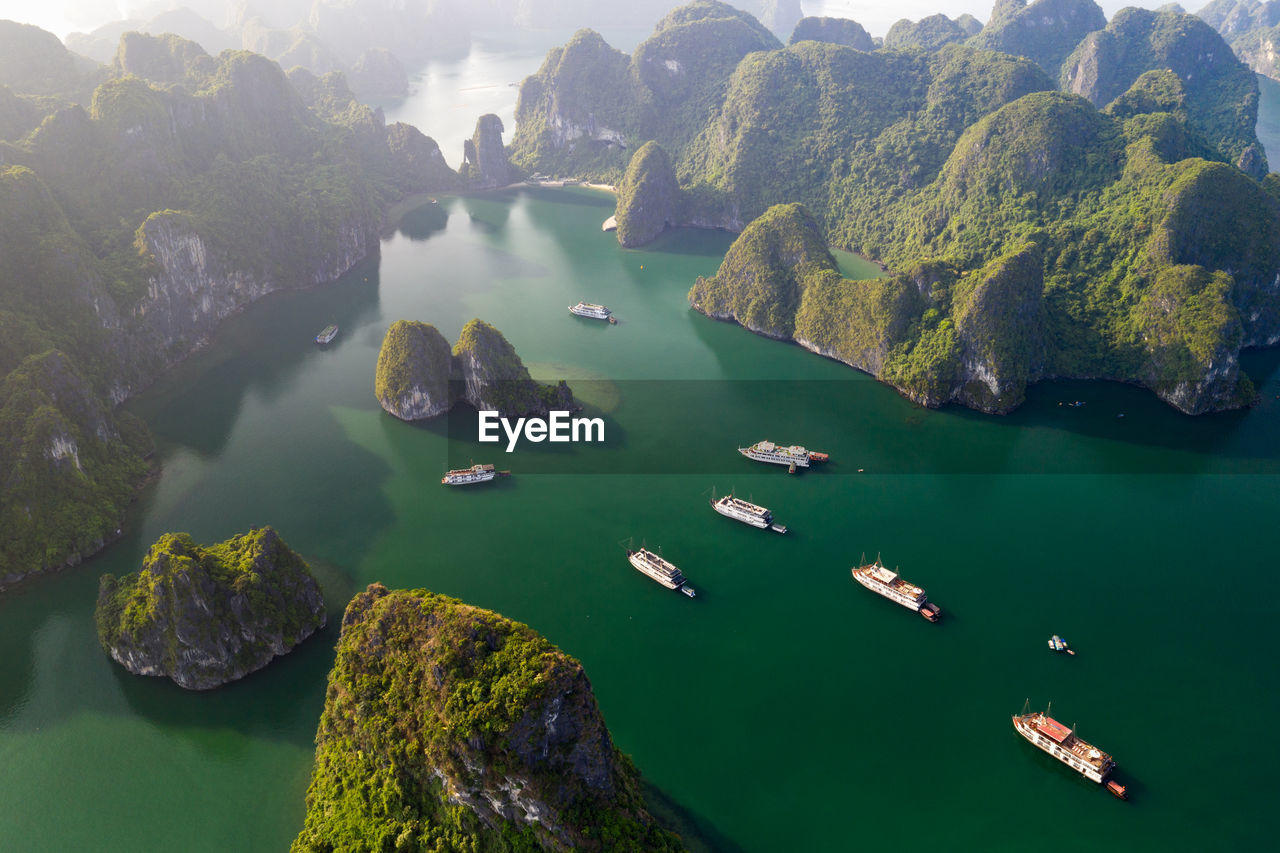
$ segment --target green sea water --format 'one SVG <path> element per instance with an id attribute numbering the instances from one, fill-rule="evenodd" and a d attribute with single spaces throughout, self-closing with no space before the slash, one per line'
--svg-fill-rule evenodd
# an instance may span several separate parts
<path id="1" fill-rule="evenodd" d="M 659 809 L 700 849 L 749 850 L 1199 850 L 1263 847 L 1276 749 L 1261 727 L 1280 710 L 1269 637 L 1278 588 L 1270 529 L 1279 513 L 1280 386 L 1274 353 L 1247 360 L 1263 399 L 1252 411 L 1188 419 L 1136 388 L 1087 382 L 1038 385 L 1018 413 L 1000 419 L 953 408 L 924 411 L 853 369 L 689 311 L 685 294 L 696 275 L 714 273 L 731 235 L 707 231 L 674 231 L 644 251 L 624 251 L 599 228 L 613 201 L 589 190 L 527 190 L 442 200 L 409 214 L 373 261 L 333 285 L 267 299 L 225 324 L 213 344 L 132 405 L 157 434 L 161 473 L 139 501 L 120 542 L 87 563 L 0 598 L 0 850 L 283 850 L 301 826 L 314 735 L 342 606 L 368 583 L 430 588 L 528 623 L 584 663 L 615 740 L 642 768 Z M 99 574 L 135 570 L 149 542 L 170 529 L 210 542 L 267 522 L 313 562 L 330 600 L 330 628 L 243 682 L 201 694 L 124 672 L 97 648 L 91 616 Z M 473 412 L 414 427 L 383 414 L 371 394 L 376 353 L 387 325 L 402 317 L 435 323 L 451 340 L 473 315 L 497 325 L 541 376 L 569 375 L 607 427 L 604 446 L 522 445 L 512 454 L 475 442 Z M 1123 804 L 1022 741 L 1008 720 L 1029 697 L 1115 756 L 1133 799 Z M 937 626 L 856 586 L 848 571 L 863 553 L 881 553 L 946 611 Z M 767 437 L 830 451 L 831 464 L 795 476 L 741 459 L 735 447 Z M 631 570 L 622 547 L 630 539 L 663 549 L 700 592 L 691 602 Z M 755 498 L 792 529 L 782 537 L 722 519 L 706 506 L 710 488 Z M 514 470 L 512 479 L 468 490 L 441 487 L 442 469 L 474 459 Z M 618 326 L 572 318 L 564 308 L 581 298 L 611 306 Z M 1055 657 L 1045 646 L 1050 634 L 1064 634 L 1080 654 Z M 310 337 L 331 321 L 343 329 L 332 346 L 317 349 Z M 845 255 L 846 273 L 874 272 Z"/>

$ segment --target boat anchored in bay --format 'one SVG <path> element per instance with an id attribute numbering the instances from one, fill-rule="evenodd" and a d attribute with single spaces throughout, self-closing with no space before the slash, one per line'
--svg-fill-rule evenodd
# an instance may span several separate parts
<path id="1" fill-rule="evenodd" d="M 930 622 L 937 622 L 941 615 L 941 609 L 936 605 L 929 602 L 924 590 L 902 579 L 897 573 L 885 568 L 878 557 L 874 563 L 862 565 L 851 570 L 854 580 L 866 588 L 903 606 L 918 613 Z"/>
<path id="2" fill-rule="evenodd" d="M 467 485 L 492 481 L 497 476 L 510 476 L 510 471 L 496 471 L 494 464 L 475 464 L 468 468 L 449 470 L 441 479 L 441 483 L 447 485 Z"/>
<path id="3" fill-rule="evenodd" d="M 320 345 L 324 345 L 329 343 L 336 338 L 339 328 L 337 324 L 330 324 L 323 329 L 315 338 L 315 342 Z"/>
<path id="4" fill-rule="evenodd" d="M 788 466 L 789 473 L 793 473 L 799 468 L 808 468 L 811 463 L 828 461 L 829 457 L 826 453 L 811 451 L 800 445 L 780 446 L 771 441 L 764 440 L 745 448 L 737 448 L 741 454 L 755 461 Z"/>
<path id="5" fill-rule="evenodd" d="M 569 312 L 577 316 L 593 319 L 607 320 L 611 324 L 617 324 L 616 318 L 612 316 L 612 312 L 606 306 L 581 301 L 575 305 L 568 308 Z"/>
<path id="6" fill-rule="evenodd" d="M 627 554 L 631 565 L 639 571 L 669 589 L 678 590 L 690 598 L 696 597 L 696 592 L 687 582 L 680 569 L 659 555 L 643 547 L 638 550 L 628 549 Z"/>
<path id="7" fill-rule="evenodd" d="M 1029 699 L 1021 714 L 1013 715 L 1012 722 L 1018 733 L 1038 748 L 1071 767 L 1085 777 L 1099 784 L 1103 783 L 1115 768 L 1115 763 L 1111 756 L 1079 738 L 1073 728 L 1069 728 L 1049 716 L 1049 712 L 1029 712 Z M 1120 791 L 1111 791 L 1124 798 L 1124 787 L 1116 784 Z"/>
<path id="8" fill-rule="evenodd" d="M 738 498 L 732 495 L 716 499 L 713 494 L 710 503 L 713 509 L 718 513 L 724 516 L 761 529 L 767 528 L 784 535 L 788 531 L 785 525 L 774 523 L 772 514 L 769 509 Z"/>

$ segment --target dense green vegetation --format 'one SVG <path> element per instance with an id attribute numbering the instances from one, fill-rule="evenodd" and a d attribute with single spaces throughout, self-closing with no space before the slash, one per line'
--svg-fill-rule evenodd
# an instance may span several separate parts
<path id="1" fill-rule="evenodd" d="M 139 571 L 118 578 L 108 573 L 101 578 L 95 616 L 100 643 L 112 657 L 134 673 L 167 676 L 188 689 L 207 689 L 238 678 L 265 665 L 274 657 L 286 653 L 327 621 L 320 590 L 304 560 L 267 526 L 207 547 L 198 545 L 185 533 L 167 533 L 151 546 Z"/>
<path id="2" fill-rule="evenodd" d="M 1176 12 L 1127 11 L 1074 46 L 1070 42 L 1101 22 L 1091 0 L 1007 0 L 968 44 L 867 52 L 810 40 L 742 55 L 700 131 L 690 139 L 634 112 L 638 125 L 624 140 L 661 145 L 675 168 L 682 221 L 741 230 L 776 204 L 802 203 L 825 241 L 881 260 L 901 273 L 895 281 L 843 286 L 834 271 L 803 272 L 768 248 L 769 264 L 752 249 L 730 254 L 714 285 L 698 282 L 690 298 L 713 316 L 733 317 L 765 334 L 800 339 L 889 380 L 914 398 L 933 405 L 952 398 L 983 409 L 1004 412 L 1021 400 L 1025 383 L 1043 376 L 1105 377 L 1146 383 L 1177 407 L 1193 412 L 1241 404 L 1252 394 L 1236 363 L 1239 346 L 1273 340 L 1280 328 L 1274 283 L 1280 264 L 1272 249 L 1280 217 L 1274 183 L 1251 180 L 1265 164 L 1253 135 L 1257 92 L 1251 76 L 1204 23 Z M 1168 289 L 1174 335 L 1139 305 L 1165 269 L 1186 264 L 1231 277 L 1226 306 L 1240 318 L 1239 329 L 1203 307 L 1205 288 Z M 546 105 L 569 92 L 573 69 L 561 67 L 537 80 Z M 1059 91 L 1046 71 L 1073 46 L 1062 80 L 1091 99 Z M 1168 350 L 1187 335 L 1200 341 L 1194 358 L 1174 357 Z M 632 215 L 634 192 L 629 184 L 619 203 L 620 218 Z M 1033 59 L 973 47 L 977 43 L 999 44 Z M 578 166 L 573 149 L 559 147 L 553 157 Z M 528 169 L 544 167 L 535 150 L 524 149 Z M 714 15 L 697 3 L 679 15 Z M 749 243 L 769 248 L 776 237 L 753 236 Z"/>
<path id="3" fill-rule="evenodd" d="M 875 46 L 871 37 L 861 25 L 851 20 L 827 17 L 805 17 L 798 22 L 789 40 L 790 45 L 801 41 L 810 40 L 839 44 L 865 51 L 872 51 Z"/>
<path id="4" fill-rule="evenodd" d="M 400 320 L 392 324 L 387 331 L 380 349 L 375 376 L 375 395 L 386 409 L 399 408 L 405 398 L 424 397 L 426 401 L 421 407 L 423 416 L 430 416 L 448 410 L 451 404 L 449 385 L 452 371 L 452 357 L 449 344 L 442 334 L 432 325 L 415 321 Z"/>
<path id="5" fill-rule="evenodd" d="M 906 50 L 917 49 L 929 51 L 935 50 L 947 44 L 964 40 L 969 36 L 963 27 L 942 13 L 922 18 L 918 23 L 905 19 L 898 20 L 886 34 L 883 41 L 883 48 L 890 50 Z"/>
<path id="6" fill-rule="evenodd" d="M 11 579 L 80 559 L 113 535 L 142 473 L 149 442 L 141 425 L 110 410 L 206 339 L 221 318 L 264 292 L 332 279 L 376 248 L 382 209 L 407 193 L 460 185 L 433 141 L 404 126 L 385 127 L 381 114 L 355 102 L 339 75 L 318 79 L 297 74 L 297 89 L 276 64 L 241 50 L 212 58 L 191 41 L 133 34 L 122 40 L 113 67 L 89 68 L 40 30 L 0 21 L 0 138 L 0 283 L 0 483 L 0 579 Z"/>
<path id="7" fill-rule="evenodd" d="M 617 188 L 617 234 L 620 244 L 627 247 L 636 246 L 649 242 L 667 227 L 675 225 L 684 220 L 682 195 L 670 159 L 663 148 L 651 140 L 637 150 Z"/>
<path id="8" fill-rule="evenodd" d="M 316 740 L 316 763 L 308 793 L 305 826 L 292 847 L 296 851 L 373 850 L 527 851 L 572 849 L 620 851 L 681 850 L 679 839 L 656 826 L 645 807 L 635 766 L 613 746 L 582 666 L 526 626 L 425 590 L 391 591 L 375 583 L 348 605 Z"/>
<path id="9" fill-rule="evenodd" d="M 1029 5 L 1023 0 L 997 0 L 988 23 L 970 42 L 975 46 L 1030 58 L 1055 79 L 1064 60 L 1087 34 L 1105 27 L 1107 22 L 1102 9 L 1092 0 L 1037 0 Z"/>
<path id="10" fill-rule="evenodd" d="M 544 385 L 533 380 L 514 348 L 495 327 L 479 319 L 472 319 L 462 329 L 453 350 L 455 376 L 462 385 L 461 395 L 477 409 L 498 411 L 504 418 L 531 415 L 545 416 L 549 410 L 574 410 L 579 408 L 566 382 L 562 379 L 556 385 Z"/>

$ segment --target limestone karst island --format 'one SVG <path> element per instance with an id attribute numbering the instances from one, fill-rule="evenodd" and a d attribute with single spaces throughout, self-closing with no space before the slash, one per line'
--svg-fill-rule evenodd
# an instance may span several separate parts
<path id="1" fill-rule="evenodd" d="M 898 5 L 859 0 L 357 0 L 12 1 L 0 13 L 0 851 L 501 852 L 526 851 L 1253 851 L 1275 846 L 1265 819 L 1275 790 L 1266 743 L 1241 721 L 1280 715 L 1280 682 L 1265 664 L 1277 577 L 1267 531 L 1280 512 L 1280 171 L 1280 0 L 1216 0 L 1198 9 L 1158 0 L 952 0 Z"/>

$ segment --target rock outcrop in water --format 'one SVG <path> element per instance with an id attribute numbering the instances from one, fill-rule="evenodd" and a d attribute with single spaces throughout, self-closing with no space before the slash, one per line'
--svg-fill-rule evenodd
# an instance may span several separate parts
<path id="1" fill-rule="evenodd" d="M 681 191 L 667 153 L 653 140 L 637 149 L 617 190 L 617 235 L 620 244 L 625 247 L 639 246 L 651 241 L 666 228 L 680 224 L 681 204 Z"/>
<path id="2" fill-rule="evenodd" d="M 375 394 L 385 411 L 405 421 L 425 420 L 447 412 L 456 401 L 464 400 L 478 410 L 495 410 L 505 417 L 546 416 L 550 410 L 572 411 L 579 408 L 566 382 L 546 386 L 533 380 L 513 347 L 496 328 L 476 318 L 465 325 L 453 350 L 434 326 L 414 321 L 397 321 L 388 329 L 380 351 L 375 379 Z"/>
<path id="3" fill-rule="evenodd" d="M 453 350 L 455 369 L 462 386 L 462 396 L 477 410 L 496 410 L 505 417 L 526 416 L 546 416 L 550 410 L 573 410 L 578 408 L 568 386 L 563 380 L 554 386 L 544 385 L 534 381 L 513 347 L 495 327 L 478 319 L 473 319 L 464 326 Z"/>
<path id="4" fill-rule="evenodd" d="M 425 590 L 391 591 L 376 583 L 354 598 L 346 610 L 316 740 L 315 766 L 308 792 L 305 825 L 293 845 L 293 852 L 389 849 L 422 850 L 673 851 L 682 849 L 678 838 L 657 826 L 645 807 L 635 766 L 613 746 L 583 667 L 526 626 Z"/>
<path id="5" fill-rule="evenodd" d="M 375 381 L 375 394 L 384 409 L 401 420 L 412 421 L 433 418 L 448 411 L 452 403 L 449 384 L 453 363 L 450 347 L 446 339 L 434 326 L 421 322 L 400 320 L 389 326 L 379 353 Z"/>
<path id="6" fill-rule="evenodd" d="M 267 526 L 207 547 L 196 544 L 187 534 L 165 534 L 151 547 L 139 572 L 117 578 L 107 573 L 101 579 L 95 615 L 100 642 L 113 659 L 135 674 L 169 677 L 185 689 L 209 689 L 240 678 L 267 665 L 274 657 L 286 654 L 327 622 L 322 594 L 306 563 Z"/>
<path id="7" fill-rule="evenodd" d="M 514 174 L 502 141 L 503 125 L 499 117 L 488 113 L 478 120 L 473 137 L 464 143 L 464 161 L 460 169 L 460 174 L 470 187 L 483 189 L 505 186 L 512 182 Z"/>

